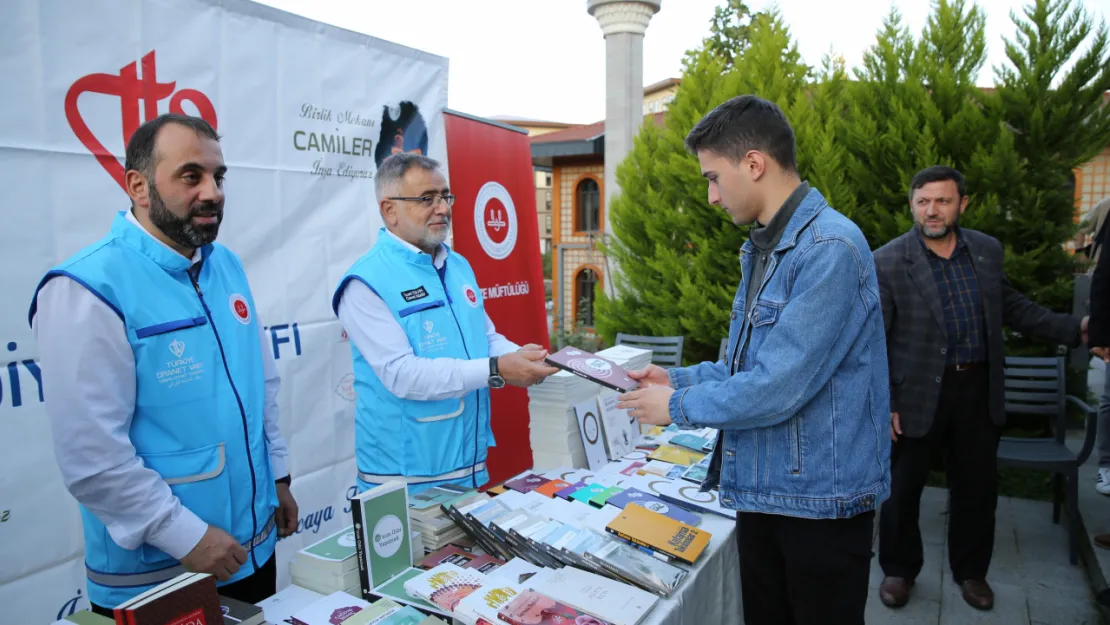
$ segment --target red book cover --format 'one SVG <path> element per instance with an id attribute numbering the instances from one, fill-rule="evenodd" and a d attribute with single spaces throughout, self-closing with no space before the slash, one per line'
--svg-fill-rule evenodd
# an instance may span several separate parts
<path id="1" fill-rule="evenodd" d="M 567 347 L 546 357 L 545 362 L 550 365 L 570 372 L 590 381 L 620 392 L 627 392 L 638 388 L 639 383 L 629 377 L 626 370 L 615 362 L 594 354 L 572 347 Z"/>
<path id="2" fill-rule="evenodd" d="M 197 577 L 190 583 L 126 609 L 128 621 L 132 625 L 223 625 L 223 616 L 218 594 L 215 576 Z"/>

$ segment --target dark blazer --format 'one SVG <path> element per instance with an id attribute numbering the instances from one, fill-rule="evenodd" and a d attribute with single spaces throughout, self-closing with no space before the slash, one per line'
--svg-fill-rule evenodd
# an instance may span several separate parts
<path id="1" fill-rule="evenodd" d="M 1094 270 L 1091 277 L 1089 296 L 1089 311 L 1090 316 L 1088 332 L 1089 336 L 1088 345 L 1092 347 L 1110 347 L 1110 252 L 1100 253 Z"/>
<path id="2" fill-rule="evenodd" d="M 891 388 L 891 411 L 899 413 L 903 436 L 922 437 L 929 431 L 938 404 L 941 384 L 946 365 L 948 343 L 942 309 L 934 277 L 924 248 L 916 232 L 911 230 L 874 252 L 886 331 Z M 1004 394 L 1004 359 L 1003 324 L 1043 341 L 1075 347 L 1081 342 L 1080 319 L 1071 315 L 1055 313 L 1031 301 L 1013 288 L 1003 272 L 1004 248 L 997 239 L 973 230 L 959 229 L 968 247 L 978 281 L 986 322 L 990 417 L 998 425 L 1005 423 Z"/>

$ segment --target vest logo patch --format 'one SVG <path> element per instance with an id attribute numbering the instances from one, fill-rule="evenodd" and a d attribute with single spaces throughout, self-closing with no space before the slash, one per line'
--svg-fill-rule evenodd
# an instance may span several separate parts
<path id="1" fill-rule="evenodd" d="M 431 333 L 434 327 L 434 323 L 430 320 L 426 320 L 423 324 L 424 329 L 427 333 Z"/>
<path id="2" fill-rule="evenodd" d="M 237 293 L 231 295 L 229 299 L 229 306 L 232 313 L 236 320 L 245 325 L 249 324 L 251 320 L 251 312 L 246 300 L 242 295 Z"/>
<path id="3" fill-rule="evenodd" d="M 179 340 L 175 340 L 169 344 L 169 350 L 173 353 L 175 357 L 180 358 L 184 352 L 185 348 L 185 344 Z"/>
<path id="4" fill-rule="evenodd" d="M 465 284 L 462 288 L 464 298 L 470 306 L 477 308 L 479 304 L 475 289 L 470 284 Z"/>
<path id="5" fill-rule="evenodd" d="M 420 299 L 428 297 L 428 294 L 425 288 L 422 286 L 415 289 L 401 292 L 403 299 L 407 302 L 411 302 Z"/>
<path id="6" fill-rule="evenodd" d="M 425 355 L 442 351 L 447 347 L 448 339 L 439 333 L 434 331 L 435 326 L 433 320 L 425 320 L 422 325 L 424 333 L 420 341 L 418 342 L 417 347 L 421 355 Z"/>
<path id="7" fill-rule="evenodd" d="M 194 357 L 185 355 L 187 345 L 179 339 L 175 339 L 166 346 L 173 358 L 165 361 L 163 368 L 155 373 L 156 380 L 167 388 L 172 388 L 195 381 L 204 374 L 204 367 L 203 362 L 197 362 Z"/>

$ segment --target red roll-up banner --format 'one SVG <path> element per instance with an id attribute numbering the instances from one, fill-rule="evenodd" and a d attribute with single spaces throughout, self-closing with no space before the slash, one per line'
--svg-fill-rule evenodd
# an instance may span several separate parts
<path id="1" fill-rule="evenodd" d="M 490 121 L 448 111 L 444 114 L 451 190 L 457 197 L 453 210 L 454 249 L 469 261 L 476 274 L 488 314 L 501 334 L 518 344 L 536 343 L 550 349 L 546 316 L 543 279 L 530 144 L 527 134 Z M 532 455 L 529 436 L 528 396 L 524 388 L 508 387 L 492 391 L 492 425 L 497 444 L 489 453 L 487 463 L 491 484 L 497 484 L 532 467 Z"/>

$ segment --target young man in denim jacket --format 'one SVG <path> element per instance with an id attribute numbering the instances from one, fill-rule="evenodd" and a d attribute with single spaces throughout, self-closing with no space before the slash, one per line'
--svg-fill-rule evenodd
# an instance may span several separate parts
<path id="1" fill-rule="evenodd" d="M 741 251 L 742 279 L 733 303 L 726 359 L 668 371 L 654 366 L 632 374 L 645 386 L 621 396 L 621 405 L 642 423 L 719 428 L 722 433 L 704 489 L 719 484 L 722 505 L 736 510 L 745 623 L 756 625 L 767 623 L 864 623 L 875 511 L 889 495 L 890 414 L 886 343 L 875 268 L 867 242 L 857 226 L 830 207 L 820 193 L 801 180 L 796 169 L 794 132 L 777 105 L 753 96 L 739 96 L 719 106 L 703 118 L 685 140 L 688 149 L 697 155 L 709 187 L 709 203 L 723 207 L 735 225 L 755 224 Z"/>

